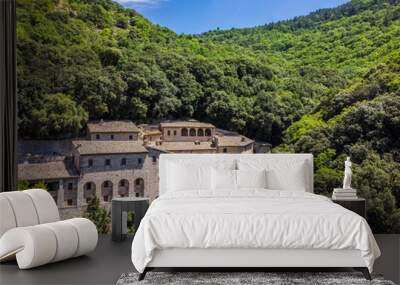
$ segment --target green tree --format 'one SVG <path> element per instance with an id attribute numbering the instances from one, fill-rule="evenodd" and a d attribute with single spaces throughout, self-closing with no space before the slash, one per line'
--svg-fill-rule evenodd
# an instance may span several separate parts
<path id="1" fill-rule="evenodd" d="M 110 213 L 107 212 L 107 210 L 101 207 L 99 199 L 96 197 L 94 197 L 89 200 L 86 211 L 84 215 L 84 216 L 90 220 L 95 224 L 97 229 L 100 234 L 108 234 L 110 231 Z"/>

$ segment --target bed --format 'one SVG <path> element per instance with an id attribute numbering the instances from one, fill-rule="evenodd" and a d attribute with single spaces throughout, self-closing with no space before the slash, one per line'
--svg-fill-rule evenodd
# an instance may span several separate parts
<path id="1" fill-rule="evenodd" d="M 147 271 L 155 268 L 212 267 L 256 268 L 285 267 L 351 267 L 362 271 L 365 277 L 369 280 L 375 259 L 379 257 L 380 252 L 369 226 L 364 218 L 332 202 L 327 198 L 313 193 L 313 158 L 311 154 L 212 154 L 208 155 L 184 154 L 162 154 L 159 163 L 159 197 L 153 202 L 139 226 L 132 244 L 132 261 L 136 269 L 141 273 L 138 279 L 143 279 Z"/>

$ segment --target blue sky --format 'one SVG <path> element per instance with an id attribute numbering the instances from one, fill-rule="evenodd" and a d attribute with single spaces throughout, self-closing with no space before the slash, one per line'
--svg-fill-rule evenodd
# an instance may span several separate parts
<path id="1" fill-rule="evenodd" d="M 126 7 L 133 8 L 153 22 L 171 29 L 178 33 L 199 33 L 218 28 L 224 29 L 246 27 L 251 27 L 281 20 L 292 18 L 296 16 L 304 15 L 321 8 L 326 8 L 335 7 L 344 3 L 348 2 L 348 0 L 114 0 Z"/>

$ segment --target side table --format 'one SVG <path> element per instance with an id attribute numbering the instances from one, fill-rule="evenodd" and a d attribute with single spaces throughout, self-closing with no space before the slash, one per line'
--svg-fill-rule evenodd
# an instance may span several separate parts
<path id="1" fill-rule="evenodd" d="M 122 241 L 126 238 L 128 230 L 127 226 L 128 212 L 130 211 L 134 212 L 134 221 L 135 229 L 137 230 L 141 221 L 145 214 L 149 206 L 150 198 L 124 197 L 119 198 L 112 198 L 112 207 L 111 211 L 112 215 L 112 241 Z"/>
<path id="2" fill-rule="evenodd" d="M 347 209 L 352 211 L 356 213 L 364 218 L 366 218 L 366 200 L 363 198 L 356 198 L 352 199 L 340 199 L 342 200 L 336 199 L 332 199 L 333 202 L 338 204 Z"/>

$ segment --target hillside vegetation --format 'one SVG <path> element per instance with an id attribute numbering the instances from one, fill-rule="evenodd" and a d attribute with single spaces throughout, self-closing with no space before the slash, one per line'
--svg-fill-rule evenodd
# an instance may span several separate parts
<path id="1" fill-rule="evenodd" d="M 89 119 L 129 119 L 139 123 L 155 120 L 192 117 L 213 123 L 219 127 L 237 131 L 255 139 L 270 142 L 275 146 L 275 151 L 312 152 L 315 156 L 315 189 L 317 193 L 328 194 L 341 183 L 344 157 L 350 155 L 354 162 L 354 186 L 358 188 L 361 196 L 368 198 L 368 218 L 374 232 L 400 232 L 400 0 L 354 0 L 337 8 L 317 11 L 307 16 L 254 28 L 210 31 L 201 35 L 178 35 L 170 30 L 153 24 L 133 10 L 125 9 L 110 0 L 17 0 L 19 132 L 22 138 L 61 138 L 78 135 Z"/>

